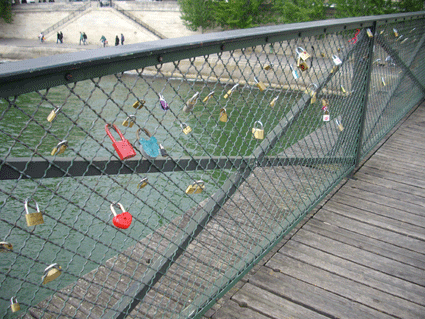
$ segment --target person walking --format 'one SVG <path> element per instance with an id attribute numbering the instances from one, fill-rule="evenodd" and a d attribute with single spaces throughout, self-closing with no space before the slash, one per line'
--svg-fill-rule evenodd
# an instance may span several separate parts
<path id="1" fill-rule="evenodd" d="M 115 46 L 118 46 L 120 42 L 118 35 L 116 35 L 115 42 Z"/>
<path id="2" fill-rule="evenodd" d="M 84 39 L 83 34 L 81 31 L 80 34 L 79 45 L 81 45 L 82 41 L 84 45 Z"/>
<path id="3" fill-rule="evenodd" d="M 57 32 L 57 43 L 56 41 L 57 44 L 61 42 L 60 39 L 60 34 L 61 33 Z"/>
<path id="4" fill-rule="evenodd" d="M 45 38 L 44 39 L 44 35 L 42 31 L 39 36 L 40 42 L 41 43 L 43 43 Z"/>
<path id="5" fill-rule="evenodd" d="M 104 48 L 105 46 L 107 42 L 107 41 L 104 35 L 102 35 L 102 38 L 101 36 L 100 40 L 103 45 Z"/>
<path id="6" fill-rule="evenodd" d="M 123 34 L 121 32 L 121 45 L 124 45 L 124 41 L 125 39 Z"/>
<path id="7" fill-rule="evenodd" d="M 60 32 L 60 42 L 62 45 L 63 41 L 63 34 L 61 30 Z"/>
<path id="8" fill-rule="evenodd" d="M 86 36 L 85 32 L 83 32 L 83 44 L 86 45 L 87 45 L 87 34 Z"/>

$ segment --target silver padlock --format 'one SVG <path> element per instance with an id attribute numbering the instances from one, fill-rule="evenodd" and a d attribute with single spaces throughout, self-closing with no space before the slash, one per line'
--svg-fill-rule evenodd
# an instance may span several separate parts
<path id="1" fill-rule="evenodd" d="M 336 66 L 338 66 L 342 64 L 342 62 L 340 58 L 336 55 L 333 55 L 332 58 L 333 61 Z"/>
<path id="2" fill-rule="evenodd" d="M 24 205 L 26 213 L 25 215 L 27 224 L 28 226 L 32 226 L 39 225 L 44 223 L 44 221 L 42 213 L 41 213 L 37 202 L 34 200 L 36 207 L 36 212 L 34 213 L 29 213 L 28 207 L 28 203 L 29 199 L 26 199 Z"/>
<path id="3" fill-rule="evenodd" d="M 186 103 L 183 108 L 183 111 L 186 113 L 188 113 L 192 111 L 197 101 L 199 94 L 199 92 L 196 92 Z"/>
<path id="4" fill-rule="evenodd" d="M 264 127 L 261 121 L 257 121 L 254 123 L 254 127 L 252 129 L 252 133 L 255 139 L 264 139 Z M 257 127 L 258 126 L 260 127 Z"/>
<path id="5" fill-rule="evenodd" d="M 316 103 L 317 99 L 317 93 L 318 85 L 316 83 L 312 83 L 307 87 L 306 92 L 306 93 L 310 95 L 311 99 L 310 101 L 312 105 L 313 104 Z M 314 88 L 311 88 L 312 87 Z"/>
<path id="6" fill-rule="evenodd" d="M 296 81 L 299 77 L 297 70 L 295 70 L 292 66 L 291 64 L 290 67 L 290 68 L 293 76 Z"/>
<path id="7" fill-rule="evenodd" d="M 54 280 L 60 276 L 62 272 L 61 267 L 56 263 L 49 265 L 44 271 L 44 275 L 42 277 L 42 284 L 46 284 Z"/>
<path id="8" fill-rule="evenodd" d="M 11 307 L 10 305 L 12 313 L 14 313 L 20 311 L 21 309 L 16 297 L 12 297 L 10 301 L 11 303 Z"/>
<path id="9" fill-rule="evenodd" d="M 5 253 L 13 251 L 13 245 L 11 243 L 2 241 L 1 243 L 0 241 L 0 253 Z"/>

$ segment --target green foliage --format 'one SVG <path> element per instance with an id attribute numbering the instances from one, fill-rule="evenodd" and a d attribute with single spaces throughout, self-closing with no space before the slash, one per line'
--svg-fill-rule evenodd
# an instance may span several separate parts
<path id="1" fill-rule="evenodd" d="M 210 0 L 178 0 L 181 10 L 182 14 L 181 18 L 188 29 L 196 31 L 200 28 L 204 29 L 211 28 L 215 27 L 214 14 L 214 3 Z"/>
<path id="2" fill-rule="evenodd" d="M 364 0 L 360 1 L 354 0 L 334 0 L 336 7 L 336 18 L 361 16 L 378 15 L 395 13 L 419 11 L 423 9 L 424 4 L 422 0 L 402 0 L 398 1 L 386 0 Z"/>
<path id="3" fill-rule="evenodd" d="M 11 4 L 10 0 L 0 0 L 0 18 L 4 18 L 3 19 L 5 22 L 10 23 L 13 21 L 12 14 Z"/>
<path id="4" fill-rule="evenodd" d="M 312 21 L 321 20 L 326 18 L 324 4 L 322 0 L 275 0 L 274 2 L 273 11 L 276 16 L 276 23 L 290 23 Z"/>

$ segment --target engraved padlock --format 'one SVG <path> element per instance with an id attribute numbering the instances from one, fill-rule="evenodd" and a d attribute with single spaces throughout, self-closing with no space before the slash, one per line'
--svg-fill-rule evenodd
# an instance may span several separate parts
<path id="1" fill-rule="evenodd" d="M 114 215 L 113 220 L 113 224 L 118 228 L 122 229 L 126 229 L 130 227 L 132 220 L 132 215 L 128 212 L 126 212 L 122 204 L 118 202 L 118 203 L 113 202 L 110 206 L 111 211 Z M 114 208 L 114 206 L 119 206 L 122 212 L 123 213 L 117 214 Z"/>
<path id="2" fill-rule="evenodd" d="M 335 123 L 336 123 L 338 129 L 342 132 L 344 129 L 343 125 L 341 123 L 338 119 L 335 119 Z"/>
<path id="3" fill-rule="evenodd" d="M 301 47 L 297 47 L 296 50 L 296 52 L 298 56 L 302 61 L 306 61 L 310 56 L 306 50 L 305 50 Z"/>
<path id="4" fill-rule="evenodd" d="M 64 153 L 68 146 L 68 142 L 67 140 L 63 140 L 56 145 L 51 152 L 51 156 L 58 155 Z"/>
<path id="5" fill-rule="evenodd" d="M 43 285 L 48 283 L 54 280 L 60 276 L 62 272 L 61 267 L 56 263 L 49 265 L 44 271 L 44 275 L 42 277 L 42 283 Z"/>
<path id="6" fill-rule="evenodd" d="M 105 130 L 107 134 L 111 140 L 113 146 L 121 160 L 123 160 L 131 158 L 137 155 L 133 147 L 130 142 L 126 139 L 124 137 L 120 130 L 118 129 L 116 125 L 112 124 L 106 124 L 105 126 Z M 112 135 L 109 129 L 110 127 L 116 131 L 120 137 L 121 139 L 120 141 L 116 141 Z"/>
<path id="7" fill-rule="evenodd" d="M 333 61 L 336 66 L 338 66 L 342 64 L 342 62 L 340 58 L 336 55 L 333 55 L 332 58 Z"/>
<path id="8" fill-rule="evenodd" d="M 0 253 L 5 253 L 13 251 L 13 245 L 11 243 L 2 241 L 1 243 L 0 241 Z"/>
<path id="9" fill-rule="evenodd" d="M 265 90 L 266 90 L 266 88 L 265 84 L 261 81 L 259 81 L 257 77 L 254 77 L 254 80 L 257 86 L 261 92 Z"/>
<path id="10" fill-rule="evenodd" d="M 135 115 L 131 115 L 129 116 L 124 120 L 122 124 L 123 126 L 131 128 L 136 122 L 136 117 Z"/>
<path id="11" fill-rule="evenodd" d="M 225 100 L 226 99 L 231 96 L 234 91 L 236 90 L 239 85 L 239 83 L 236 84 L 229 90 L 227 92 L 224 96 Z"/>
<path id="12" fill-rule="evenodd" d="M 211 92 L 204 98 L 202 102 L 205 103 L 210 99 L 212 98 L 215 92 L 216 91 L 213 91 Z"/>
<path id="13" fill-rule="evenodd" d="M 219 120 L 222 122 L 227 122 L 228 120 L 228 116 L 226 110 L 226 108 L 221 108 L 220 113 Z"/>
<path id="14" fill-rule="evenodd" d="M 159 99 L 161 108 L 165 111 L 169 110 L 170 108 L 168 104 L 162 94 L 159 93 L 158 96 L 159 94 Z"/>
<path id="15" fill-rule="evenodd" d="M 304 61 L 299 57 L 297 61 L 297 65 L 299 69 L 300 67 L 301 71 L 306 71 L 308 68 L 308 66 L 306 62 Z"/>
<path id="16" fill-rule="evenodd" d="M 180 126 L 183 132 L 183 133 L 187 135 L 188 134 L 192 131 L 191 127 L 185 123 L 181 123 Z"/>
<path id="17" fill-rule="evenodd" d="M 188 113 L 192 111 L 197 101 L 199 94 L 199 92 L 196 92 L 186 103 L 183 108 L 183 111 L 186 113 Z"/>
<path id="18" fill-rule="evenodd" d="M 274 63 L 269 63 L 271 64 L 265 64 L 263 68 L 263 69 L 268 71 L 268 70 L 272 69 L 274 65 L 272 64 Z"/>
<path id="19" fill-rule="evenodd" d="M 20 311 L 21 309 L 16 297 L 12 297 L 10 300 L 11 304 L 11 309 L 12 313 L 14 313 Z"/>
<path id="20" fill-rule="evenodd" d="M 254 138 L 259 139 L 264 139 L 264 127 L 261 121 L 257 121 L 254 123 L 254 127 L 252 129 L 252 133 L 254 137 Z"/>
<path id="21" fill-rule="evenodd" d="M 298 75 L 297 69 L 296 71 L 292 66 L 293 65 L 289 65 L 293 76 L 296 81 L 299 77 L 299 73 Z"/>
<path id="22" fill-rule="evenodd" d="M 142 100 L 139 101 L 139 100 L 134 103 L 133 103 L 132 107 L 136 109 L 140 109 L 141 108 L 145 105 L 146 101 L 142 99 Z"/>
<path id="23" fill-rule="evenodd" d="M 310 95 L 311 98 L 310 103 L 312 104 L 316 103 L 317 99 L 317 93 L 318 85 L 315 83 L 311 83 L 307 88 L 306 93 Z"/>
<path id="24" fill-rule="evenodd" d="M 61 107 L 55 107 L 54 110 L 51 111 L 47 118 L 48 123 L 49 122 L 52 122 L 55 118 L 59 111 L 60 111 Z"/>
<path id="25" fill-rule="evenodd" d="M 274 107 L 278 99 L 278 97 L 275 97 L 275 99 L 274 97 L 270 103 L 270 106 L 273 107 Z"/>
<path id="26" fill-rule="evenodd" d="M 373 34 L 370 28 L 368 28 L 367 27 L 366 32 L 369 38 L 373 38 Z"/>
<path id="27" fill-rule="evenodd" d="M 324 110 L 323 119 L 323 121 L 327 122 L 330 121 L 330 117 L 329 110 L 328 111 L 327 106 Z"/>
<path id="28" fill-rule="evenodd" d="M 148 185 L 148 179 L 149 178 L 145 177 L 138 183 L 137 187 L 140 189 L 141 189 Z"/>
<path id="29" fill-rule="evenodd" d="M 205 183 L 203 182 L 205 181 L 200 180 L 196 181 L 187 187 L 186 191 L 186 194 L 197 194 L 202 193 L 202 192 L 205 188 Z"/>
<path id="30" fill-rule="evenodd" d="M 36 212 L 32 213 L 29 213 L 28 207 L 28 203 L 29 199 L 26 199 L 24 204 L 26 215 L 25 213 L 26 221 L 28 226 L 34 226 L 39 225 L 44 223 L 44 221 L 42 213 L 41 213 L 37 202 L 33 199 L 34 203 L 35 201 L 36 208 Z"/>

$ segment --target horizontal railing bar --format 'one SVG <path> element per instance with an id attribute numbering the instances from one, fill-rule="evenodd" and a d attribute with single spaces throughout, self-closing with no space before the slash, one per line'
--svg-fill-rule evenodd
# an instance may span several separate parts
<path id="1" fill-rule="evenodd" d="M 0 97 L 8 97 L 13 95 L 25 93 L 112 74 L 173 61 L 238 49 L 301 37 L 316 35 L 372 26 L 375 21 L 379 22 L 425 17 L 425 11 L 414 13 L 408 13 L 388 15 L 326 20 L 246 29 L 204 34 L 178 38 L 161 40 L 128 45 L 77 52 L 3 64 L 0 65 L 0 84 L 1 88 Z"/>

